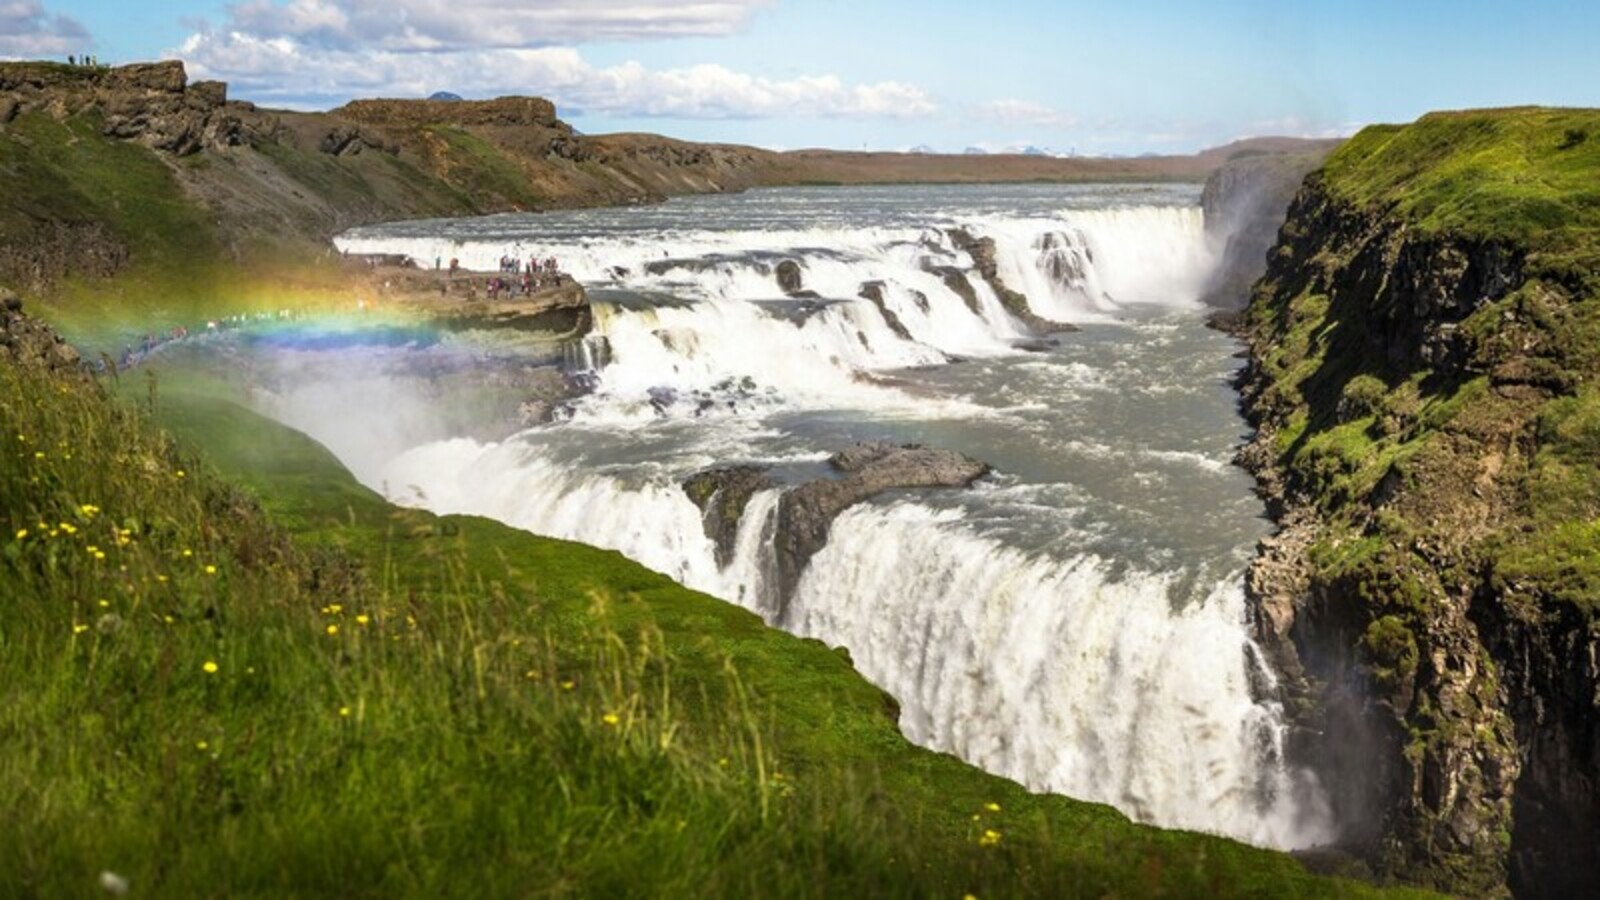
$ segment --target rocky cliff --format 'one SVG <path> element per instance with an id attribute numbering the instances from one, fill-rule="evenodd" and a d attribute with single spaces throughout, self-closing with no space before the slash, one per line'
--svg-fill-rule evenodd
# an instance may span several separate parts
<path id="1" fill-rule="evenodd" d="M 1429 116 L 1406 128 L 1369 128 L 1340 149 L 1300 189 L 1245 318 L 1252 356 L 1243 380 L 1246 409 L 1260 432 L 1244 453 L 1283 529 L 1265 543 L 1248 581 L 1255 621 L 1299 728 L 1293 750 L 1324 777 L 1342 828 L 1342 842 L 1387 876 L 1470 894 L 1574 896 L 1600 893 L 1600 623 L 1600 327 L 1600 204 L 1599 112 L 1527 109 Z"/>

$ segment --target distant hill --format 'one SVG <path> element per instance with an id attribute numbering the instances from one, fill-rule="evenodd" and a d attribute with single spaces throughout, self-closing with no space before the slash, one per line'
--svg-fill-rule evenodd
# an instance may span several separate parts
<path id="1" fill-rule="evenodd" d="M 462 96 L 446 91 L 440 91 L 432 94 L 428 97 L 429 100 L 458 102 L 464 100 Z"/>

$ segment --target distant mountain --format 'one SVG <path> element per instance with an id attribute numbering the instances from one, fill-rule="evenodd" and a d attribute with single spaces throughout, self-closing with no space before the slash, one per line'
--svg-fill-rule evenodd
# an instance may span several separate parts
<path id="1" fill-rule="evenodd" d="M 912 154 L 925 155 L 931 155 L 937 152 L 933 147 L 925 144 L 921 144 L 911 148 L 908 152 Z"/>
<path id="2" fill-rule="evenodd" d="M 1048 149 L 1030 145 L 1020 149 L 1020 154 L 1026 156 L 1053 156 L 1054 154 Z"/>
<path id="3" fill-rule="evenodd" d="M 988 155 L 988 151 L 983 148 L 974 146 L 969 146 L 962 152 L 966 155 L 973 156 L 979 156 Z"/>
<path id="4" fill-rule="evenodd" d="M 459 102 L 465 99 L 457 94 L 445 91 L 438 91 L 429 96 L 428 100 L 441 101 L 446 101 Z"/>

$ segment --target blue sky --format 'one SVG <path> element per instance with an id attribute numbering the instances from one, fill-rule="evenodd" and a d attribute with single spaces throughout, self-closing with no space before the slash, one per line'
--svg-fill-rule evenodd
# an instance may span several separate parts
<path id="1" fill-rule="evenodd" d="M 946 151 L 1031 145 L 1090 153 L 1185 152 L 1253 133 L 1334 134 L 1371 122 L 1409 120 L 1431 109 L 1530 103 L 1591 106 L 1600 101 L 1600 3 L 1591 2 L 1282 2 L 925 2 L 818 0 L 405 0 L 0 0 L 0 55 L 60 54 L 79 46 L 113 62 L 169 56 L 183 57 L 197 74 L 231 81 L 236 96 L 271 104 L 324 108 L 354 96 L 411 96 L 446 89 L 471 97 L 533 92 L 553 96 L 572 122 L 586 131 L 651 130 L 688 138 L 787 147 L 903 148 L 925 144 Z"/>

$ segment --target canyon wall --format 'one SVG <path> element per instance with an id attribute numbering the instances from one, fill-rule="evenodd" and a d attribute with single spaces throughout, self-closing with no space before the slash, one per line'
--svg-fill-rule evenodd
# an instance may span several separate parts
<path id="1" fill-rule="evenodd" d="M 1283 530 L 1266 542 L 1249 578 L 1252 609 L 1263 646 L 1284 676 L 1282 693 L 1299 726 L 1294 751 L 1323 776 L 1343 827 L 1342 843 L 1388 877 L 1474 895 L 1576 896 L 1600 893 L 1600 718 L 1597 714 L 1600 584 L 1600 289 L 1594 186 L 1600 166 L 1600 112 L 1524 109 L 1431 115 L 1410 126 L 1369 128 L 1338 150 L 1298 193 L 1244 319 L 1252 357 L 1242 380 L 1246 409 L 1260 431 L 1245 453 Z"/>

